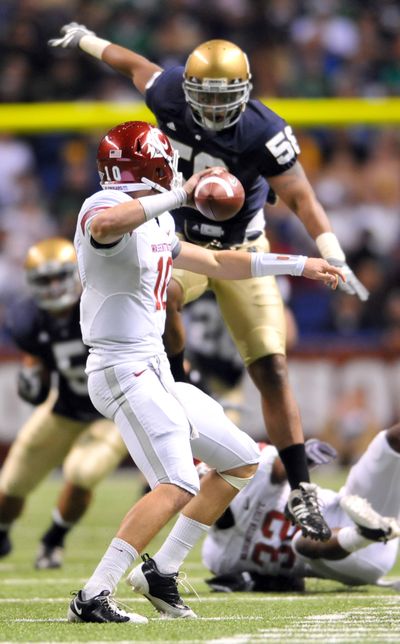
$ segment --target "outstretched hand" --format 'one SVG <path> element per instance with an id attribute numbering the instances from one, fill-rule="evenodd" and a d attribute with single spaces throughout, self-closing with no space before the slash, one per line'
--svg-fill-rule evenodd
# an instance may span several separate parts
<path id="1" fill-rule="evenodd" d="M 346 282 L 346 277 L 344 271 L 339 268 L 332 265 L 326 260 L 319 258 L 307 258 L 302 276 L 312 279 L 325 282 L 324 283 L 332 289 L 336 289 L 340 281 Z"/>
<path id="2" fill-rule="evenodd" d="M 226 172 L 226 168 L 219 166 L 214 166 L 216 167 L 207 168 L 200 171 L 194 174 L 184 183 L 183 187 L 188 195 L 187 206 L 194 206 L 193 198 L 194 192 L 199 181 L 202 177 L 208 174 L 212 174 L 215 175 L 223 173 L 221 172 Z"/>
<path id="3" fill-rule="evenodd" d="M 356 276 L 352 270 L 346 262 L 333 258 L 327 258 L 327 261 L 332 265 L 341 268 L 346 278 L 344 282 L 339 282 L 339 288 L 346 293 L 352 295 L 358 296 L 361 301 L 366 301 L 369 297 L 369 292 Z"/>
<path id="4" fill-rule="evenodd" d="M 96 34 L 92 31 L 91 31 L 84 25 L 79 24 L 75 22 L 72 22 L 65 25 L 60 29 L 61 37 L 49 40 L 48 42 L 49 46 L 53 47 L 72 48 L 78 47 L 81 39 L 84 36 L 90 35 L 95 36 Z"/>

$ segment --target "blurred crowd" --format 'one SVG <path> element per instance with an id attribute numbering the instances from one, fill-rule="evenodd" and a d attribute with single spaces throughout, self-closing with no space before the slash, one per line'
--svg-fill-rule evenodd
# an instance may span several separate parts
<path id="1" fill-rule="evenodd" d="M 72 51 L 51 51 L 47 46 L 48 38 L 57 36 L 61 25 L 72 20 L 83 23 L 100 35 L 145 55 L 165 67 L 184 62 L 189 52 L 200 42 L 215 37 L 232 40 L 248 52 L 253 75 L 254 97 L 391 96 L 400 94 L 400 4 L 395 0 L 297 0 L 98 0 L 0 0 L 0 103 L 86 99 L 122 101 L 141 100 L 129 82 L 96 61 Z M 388 127 L 364 128 L 361 123 L 356 129 L 316 129 L 296 131 L 302 150 L 301 160 L 355 271 L 372 294 L 367 303 L 301 280 L 284 283 L 286 297 L 297 319 L 300 344 L 329 336 L 334 341 L 358 343 L 399 353 L 400 347 L 400 132 Z M 81 201 L 98 186 L 94 162 L 97 138 L 103 133 L 43 135 L 23 138 L 0 132 L 0 341 L 8 342 L 2 324 L 8 303 L 25 287 L 21 267 L 27 248 L 37 240 L 57 233 L 72 238 Z M 274 249 L 316 255 L 316 249 L 297 220 L 281 203 L 266 211 L 267 231 Z"/>

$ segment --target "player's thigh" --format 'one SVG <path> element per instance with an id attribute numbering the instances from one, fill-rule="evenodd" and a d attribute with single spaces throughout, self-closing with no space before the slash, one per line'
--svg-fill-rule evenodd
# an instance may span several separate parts
<path id="1" fill-rule="evenodd" d="M 64 463 L 63 469 L 65 479 L 75 485 L 87 489 L 91 489 L 117 467 L 122 460 L 128 453 L 124 442 L 116 425 L 108 419 L 100 419 L 89 424 L 74 443 Z"/>
<path id="2" fill-rule="evenodd" d="M 52 413 L 51 409 L 46 403 L 36 409 L 21 430 L 12 446 L 1 473 L 0 480 L 0 487 L 4 493 L 15 496 L 26 496 L 44 477 L 50 471 L 61 464 L 72 444 L 83 428 L 83 424 L 69 420 Z"/>
<path id="3" fill-rule="evenodd" d="M 286 332 L 285 316 L 283 303 L 277 283 L 273 276 L 234 281 L 222 280 L 211 280 L 210 285 L 215 294 L 224 320 L 245 365 L 248 366 L 261 357 L 273 354 L 285 354 Z"/>
<path id="4" fill-rule="evenodd" d="M 89 375 L 89 391 L 94 404 L 105 415 L 114 418 L 122 437 L 133 460 L 144 475 L 152 488 L 159 483 L 172 483 L 195 494 L 198 490 L 199 484 L 197 472 L 193 464 L 190 442 L 190 425 L 182 406 L 166 387 L 175 385 L 168 366 L 161 382 L 160 375 L 148 366 L 143 371 L 131 365 L 120 365 Z M 134 373 L 140 371 L 140 375 L 136 377 Z"/>
<path id="5" fill-rule="evenodd" d="M 367 499 L 376 511 L 385 516 L 400 516 L 400 455 L 389 446 L 386 437 L 386 431 L 377 434 L 359 460 L 351 469 L 341 494 L 355 494 Z"/>
<path id="6" fill-rule="evenodd" d="M 259 463 L 259 449 L 257 445 L 249 435 L 242 431 L 228 419 L 223 410 L 222 406 L 199 389 L 187 383 L 175 383 L 176 391 L 189 419 L 199 435 L 196 439 L 192 440 L 192 448 L 193 456 L 221 472 L 250 464 Z"/>
<path id="7" fill-rule="evenodd" d="M 172 279 L 176 281 L 181 287 L 183 294 L 183 305 L 200 298 L 208 288 L 208 279 L 206 276 L 180 269 L 173 269 L 172 275 Z"/>

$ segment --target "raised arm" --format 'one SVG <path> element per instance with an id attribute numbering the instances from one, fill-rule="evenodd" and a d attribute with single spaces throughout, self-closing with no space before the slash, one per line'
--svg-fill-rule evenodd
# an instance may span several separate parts
<path id="1" fill-rule="evenodd" d="M 322 256 L 333 265 L 342 267 L 343 271 L 346 276 L 346 282 L 340 282 L 340 288 L 349 294 L 356 295 L 363 301 L 367 300 L 369 295 L 368 291 L 358 279 L 347 263 L 344 253 L 337 238 L 333 232 L 328 218 L 321 204 L 318 200 L 306 176 L 301 164 L 297 161 L 290 169 L 279 175 L 268 178 L 268 182 L 274 191 L 299 218 L 302 222 L 309 234 L 315 241 Z"/>
<path id="2" fill-rule="evenodd" d="M 148 81 L 157 73 L 162 71 L 162 68 L 137 53 L 98 37 L 94 32 L 89 30 L 86 26 L 73 22 L 63 26 L 60 31 L 61 37 L 49 40 L 49 45 L 53 47 L 72 48 L 78 48 L 90 55 L 104 62 L 117 71 L 131 78 L 132 82 L 139 91 L 144 94 Z"/>

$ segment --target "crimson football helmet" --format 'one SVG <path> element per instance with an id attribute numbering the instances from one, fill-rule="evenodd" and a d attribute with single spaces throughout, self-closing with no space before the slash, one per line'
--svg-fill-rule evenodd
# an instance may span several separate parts
<path id="1" fill-rule="evenodd" d="M 65 309 L 73 305 L 79 300 L 81 289 L 76 255 L 74 245 L 67 239 L 56 237 L 43 240 L 35 244 L 29 248 L 24 265 L 27 281 L 33 296 L 39 308 L 54 312 Z"/>
<path id="2" fill-rule="evenodd" d="M 113 127 L 100 141 L 97 154 L 97 165 L 102 189 L 116 189 L 125 192 L 154 189 L 163 192 L 179 186 L 181 182 L 181 177 L 177 170 L 178 152 L 173 149 L 167 136 L 157 128 L 145 122 L 139 121 L 128 121 Z"/>
<path id="3" fill-rule="evenodd" d="M 239 119 L 250 97 L 251 85 L 250 81 L 251 75 L 247 56 L 239 47 L 229 41 L 216 39 L 208 41 L 196 47 L 187 60 L 184 72 L 183 88 L 186 100 L 190 106 L 194 121 L 204 128 L 219 131 L 234 125 Z"/>

